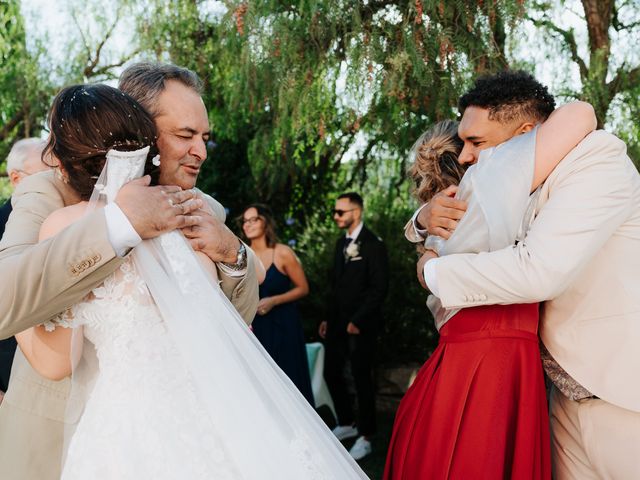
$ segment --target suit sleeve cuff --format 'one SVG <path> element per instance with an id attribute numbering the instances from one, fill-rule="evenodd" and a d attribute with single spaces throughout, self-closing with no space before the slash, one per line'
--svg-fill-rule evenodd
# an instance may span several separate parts
<path id="1" fill-rule="evenodd" d="M 143 241 L 131 224 L 126 216 L 115 202 L 111 202 L 104 209 L 108 238 L 114 250 L 119 257 L 123 257 L 133 248 Z"/>
<path id="2" fill-rule="evenodd" d="M 439 261 L 438 257 L 430 260 L 425 263 L 423 273 L 425 281 L 431 293 L 437 297 L 439 297 L 439 290 L 437 281 L 436 268 L 437 262 Z"/>
<path id="3" fill-rule="evenodd" d="M 216 264 L 221 271 L 226 275 L 232 278 L 240 278 L 245 276 L 247 272 L 247 268 L 245 268 L 241 270 L 236 270 L 232 268 L 228 267 L 228 266 L 221 262 L 216 263 Z"/>
<path id="4" fill-rule="evenodd" d="M 429 203 L 424 203 L 421 207 L 417 209 L 413 216 L 411 220 L 415 234 L 419 237 L 425 239 L 428 237 L 428 231 L 425 229 L 420 229 L 418 226 L 417 222 L 417 218 L 420 213 L 428 204 Z"/>

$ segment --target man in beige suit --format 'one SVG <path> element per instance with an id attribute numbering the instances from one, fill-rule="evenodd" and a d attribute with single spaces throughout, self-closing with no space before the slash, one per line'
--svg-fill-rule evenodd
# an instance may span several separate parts
<path id="1" fill-rule="evenodd" d="M 640 266 L 640 176 L 627 155 L 624 143 L 604 131 L 596 131 L 585 138 L 560 164 L 541 187 L 535 202 L 535 217 L 522 241 L 512 247 L 490 253 L 453 255 L 441 258 L 428 251 L 418 263 L 419 280 L 439 297 L 446 308 L 462 308 L 482 305 L 542 302 L 540 333 L 544 367 L 553 384 L 550 409 L 554 479 L 636 479 L 640 474 L 640 322 L 640 282 L 636 279 Z M 471 91 L 461 99 L 462 120 L 458 131 L 464 143 L 459 162 L 474 163 L 480 150 L 504 142 L 517 128 L 497 116 L 503 106 L 491 97 L 499 91 L 516 90 L 523 74 L 515 72 L 479 80 Z M 464 212 L 465 204 L 449 198 L 455 189 L 449 189 L 417 213 L 415 225 L 407 231 L 409 237 L 426 234 L 421 229 L 447 238 Z"/>
<path id="2" fill-rule="evenodd" d="M 12 147 L 7 157 L 6 164 L 7 175 L 11 185 L 14 189 L 20 182 L 24 178 L 28 176 L 48 169 L 50 167 L 41 160 L 42 153 L 46 145 L 46 141 L 39 138 L 26 138 L 17 141 Z M 7 388 L 10 372 L 17 344 L 14 336 L 0 341 L 0 405 L 2 402 L 4 394 Z M 5 204 L 0 207 L 0 239 L 4 233 L 5 226 L 12 209 L 10 199 Z"/>
<path id="3" fill-rule="evenodd" d="M 255 313 L 258 299 L 254 256 L 224 225 L 225 211 L 219 203 L 193 189 L 199 170 L 207 155 L 206 148 L 209 132 L 206 110 L 199 93 L 199 80 L 193 72 L 171 65 L 136 64 L 126 70 L 121 77 L 120 88 L 134 97 L 153 115 L 159 134 L 158 143 L 161 159 L 160 186 L 150 188 L 148 178 L 133 181 L 121 189 L 113 205 L 90 214 L 49 240 L 37 244 L 41 224 L 54 210 L 79 202 L 77 194 L 52 172 L 34 175 L 24 180 L 13 195 L 13 210 L 0 246 L 0 264 L 5 280 L 0 286 L 0 338 L 4 338 L 48 320 L 82 298 L 121 265 L 124 256 L 143 239 L 154 237 L 181 227 L 195 249 L 203 251 L 216 263 L 223 290 L 246 321 L 250 322 Z M 13 365 L 11 382 L 0 411 L 0 462 L 3 478 L 21 480 L 59 478 L 63 436 L 63 423 L 69 380 L 54 382 L 38 377 L 18 349 Z"/>

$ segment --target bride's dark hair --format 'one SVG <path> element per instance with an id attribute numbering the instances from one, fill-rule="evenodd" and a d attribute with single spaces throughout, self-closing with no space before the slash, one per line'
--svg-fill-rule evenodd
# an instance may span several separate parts
<path id="1" fill-rule="evenodd" d="M 414 182 L 415 186 L 413 192 L 417 199 L 422 203 L 429 201 L 435 194 L 451 185 L 458 185 L 466 169 L 456 161 L 463 145 L 462 141 L 457 134 L 457 122 L 446 120 L 437 123 L 419 137 L 410 151 L 410 160 L 411 164 L 408 170 L 408 175 Z"/>
<path id="2" fill-rule="evenodd" d="M 157 153 L 156 140 L 157 134 L 153 119 L 138 103 L 128 95 L 112 87 L 100 84 L 78 85 L 63 88 L 55 98 L 48 119 L 50 133 L 44 154 L 52 154 L 61 164 L 67 182 L 85 200 L 89 199 L 96 181 L 104 166 L 107 151 L 113 148 L 124 151 L 133 151 L 147 146 L 151 146 L 145 170 L 156 182 L 159 171 L 150 161 Z"/>

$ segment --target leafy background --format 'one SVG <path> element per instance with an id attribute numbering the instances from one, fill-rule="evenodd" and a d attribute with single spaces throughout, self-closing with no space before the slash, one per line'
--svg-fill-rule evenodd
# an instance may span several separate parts
<path id="1" fill-rule="evenodd" d="M 242 207 L 257 200 L 270 204 L 275 211 L 282 241 L 293 243 L 309 277 L 312 293 L 300 303 L 309 339 L 325 315 L 328 296 L 328 268 L 338 232 L 328 215 L 337 194 L 351 189 L 362 192 L 366 202 L 366 223 L 386 242 L 391 258 L 391 287 L 384 309 L 385 325 L 380 344 L 380 360 L 388 365 L 424 360 L 437 338 L 415 278 L 415 250 L 402 237 L 403 225 L 415 208 L 405 176 L 408 149 L 421 132 L 437 120 L 457 117 L 456 100 L 477 75 L 509 68 L 526 68 L 547 83 L 561 102 L 578 97 L 594 104 L 601 124 L 626 140 L 632 159 L 639 160 L 640 58 L 633 39 L 640 38 L 640 0 L 523 1 L 361 0 L 240 1 L 164 0 L 69 0 L 52 8 L 43 0 L 0 1 L 0 158 L 4 159 L 12 143 L 21 137 L 45 135 L 45 117 L 52 98 L 61 86 L 81 82 L 114 82 L 127 62 L 144 59 L 170 61 L 194 69 L 205 81 L 204 95 L 214 138 L 198 186 L 217 197 L 229 210 L 230 220 L 240 215 Z M 11 195 L 5 179 L 0 188 L 2 199 Z"/>

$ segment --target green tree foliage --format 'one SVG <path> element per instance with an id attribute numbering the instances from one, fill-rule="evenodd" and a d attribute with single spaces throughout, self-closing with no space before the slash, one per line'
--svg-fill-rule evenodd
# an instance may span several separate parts
<path id="1" fill-rule="evenodd" d="M 564 84 L 567 96 L 586 100 L 595 107 L 600 129 L 609 121 L 620 136 L 628 142 L 633 159 L 640 163 L 640 146 L 637 120 L 640 115 L 638 100 L 640 93 L 640 58 L 633 46 L 640 37 L 640 5 L 637 0 L 563 0 L 555 4 L 547 1 L 532 1 L 528 17 L 552 41 L 558 42 L 567 59 L 578 73 L 579 88 L 571 88 L 568 79 Z M 586 40 L 582 42 L 575 24 L 563 25 L 557 18 L 559 10 L 572 11 L 587 33 Z M 612 105 L 616 115 L 612 119 Z"/>
<path id="2" fill-rule="evenodd" d="M 33 49 L 27 49 L 24 21 L 20 9 L 20 2 L 16 0 L 1 0 L 0 5 L 0 158 L 5 158 L 12 143 L 18 138 L 37 135 L 41 129 L 41 123 L 53 88 L 46 75 L 40 70 L 38 63 L 42 50 L 37 47 Z"/>
<path id="3" fill-rule="evenodd" d="M 217 12 L 206 11 L 207 3 L 170 0 L 155 0 L 141 9 L 140 26 L 145 50 L 196 70 L 205 81 L 205 101 L 209 110 L 216 146 L 203 173 L 201 187 L 216 194 L 235 216 L 245 204 L 258 200 L 271 204 L 282 226 L 286 217 L 297 219 L 294 225 L 286 227 L 283 240 L 294 239 L 309 276 L 313 293 L 303 305 L 311 330 L 323 316 L 328 297 L 326 272 L 331 263 L 333 245 L 338 235 L 327 214 L 338 192 L 350 189 L 362 190 L 367 200 L 368 223 L 385 239 L 391 253 L 393 275 L 386 330 L 398 340 L 386 358 L 423 358 L 434 335 L 424 304 L 425 296 L 415 281 L 415 250 L 402 238 L 402 227 L 414 206 L 409 200 L 404 177 L 407 150 L 423 130 L 439 119 L 455 117 L 457 98 L 474 75 L 504 68 L 506 32 L 523 14 L 522 2 L 420 1 L 358 1 L 329 0 L 224 2 L 224 7 Z"/>
<path id="4" fill-rule="evenodd" d="M 475 0 L 301 0 L 295 1 L 269 0 L 126 0 L 67 1 L 70 13 L 66 59 L 45 59 L 37 42 L 28 42 L 18 0 L 0 1 L 2 67 L 0 71 L 0 151 L 3 155 L 15 138 L 39 133 L 54 90 L 69 82 L 110 80 L 117 76 L 119 67 L 131 57 L 171 61 L 197 71 L 204 81 L 204 97 L 214 134 L 199 185 L 227 206 L 233 219 L 248 202 L 260 201 L 270 204 L 276 214 L 282 241 L 295 241 L 313 292 L 302 304 L 310 336 L 323 316 L 329 298 L 327 274 L 338 232 L 328 215 L 337 194 L 351 189 L 362 192 L 366 202 L 366 223 L 384 239 L 390 252 L 392 277 L 390 295 L 385 307 L 385 335 L 393 339 L 382 344 L 383 359 L 422 360 L 433 345 L 435 334 L 424 304 L 426 295 L 415 280 L 415 252 L 402 236 L 402 227 L 415 207 L 405 177 L 408 149 L 423 130 L 438 120 L 457 116 L 456 101 L 475 76 L 516 65 L 513 48 L 525 26 L 544 36 L 541 50 L 549 52 L 548 61 L 571 66 L 576 75 L 555 75 L 561 97 L 587 99 L 595 105 L 600 120 L 624 138 L 638 157 L 638 123 L 640 83 L 637 52 L 629 46 L 639 27 L 637 0 Z M 581 22 L 566 25 L 557 12 L 579 5 Z M 584 24 L 585 36 L 575 29 Z M 121 41 L 137 31 L 130 42 Z"/>
<path id="5" fill-rule="evenodd" d="M 162 0 L 152 2 L 140 20 L 146 48 L 161 58 L 168 58 L 197 70 L 206 80 L 205 91 L 217 143 L 235 142 L 244 153 L 235 157 L 242 179 L 249 168 L 255 183 L 243 201 L 255 195 L 283 210 L 290 207 L 295 185 L 306 193 L 295 214 L 306 217 L 337 183 L 346 186 L 365 183 L 371 165 L 380 159 L 381 150 L 397 159 L 395 175 L 399 179 L 405 167 L 404 157 L 408 147 L 424 128 L 435 120 L 454 116 L 457 98 L 472 74 L 505 67 L 504 48 L 505 26 L 515 22 L 521 13 L 520 2 L 348 1 L 333 0 L 225 2 L 225 11 L 216 15 L 206 14 L 206 3 Z M 350 175 L 343 173 L 346 158 L 353 158 Z M 228 186 L 239 181 L 227 176 L 219 180 Z M 215 192 L 224 190 L 214 183 L 209 185 Z M 213 155 L 226 156 L 221 149 Z M 354 158 L 353 147 L 360 147 Z"/>

